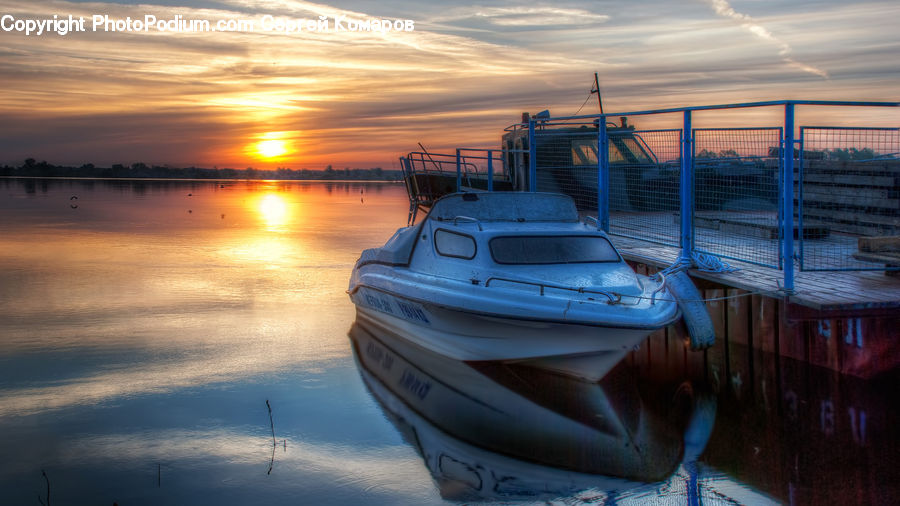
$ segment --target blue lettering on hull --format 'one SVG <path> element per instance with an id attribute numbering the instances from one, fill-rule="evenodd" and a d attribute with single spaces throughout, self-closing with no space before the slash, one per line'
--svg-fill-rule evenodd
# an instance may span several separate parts
<path id="1" fill-rule="evenodd" d="M 390 314 L 394 314 L 390 301 L 384 297 L 378 297 L 366 292 L 365 294 L 365 298 L 367 305 L 377 310 Z"/>
<path id="2" fill-rule="evenodd" d="M 401 300 L 389 295 L 383 294 L 374 294 L 367 290 L 362 290 L 361 293 L 364 304 L 373 309 L 389 314 L 403 318 L 409 321 L 430 325 L 431 323 L 428 313 L 420 304 Z"/>
<path id="3" fill-rule="evenodd" d="M 423 323 L 429 324 L 430 322 L 425 313 L 421 308 L 402 302 L 398 301 L 396 302 L 399 307 L 403 316 L 410 320 L 419 321 Z"/>

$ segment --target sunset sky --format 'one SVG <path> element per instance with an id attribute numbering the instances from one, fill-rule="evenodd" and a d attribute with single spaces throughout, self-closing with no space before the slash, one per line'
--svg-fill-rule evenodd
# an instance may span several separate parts
<path id="1" fill-rule="evenodd" d="M 587 99 L 595 71 L 599 72 L 606 112 L 677 106 L 785 99 L 900 101 L 900 2 L 727 0 L 667 1 L 570 1 L 566 2 L 359 0 L 322 3 L 287 0 L 181 0 L 102 2 L 0 0 L 0 13 L 14 29 L 14 20 L 86 17 L 86 33 L 27 35 L 15 30 L 0 32 L 0 164 L 20 165 L 26 157 L 68 165 L 130 163 L 264 168 L 395 167 L 397 158 L 421 142 L 435 151 L 453 146 L 493 146 L 499 144 L 500 131 L 526 111 L 551 110 L 555 115 L 574 114 Z M 92 15 L 126 18 L 189 19 L 255 21 L 254 29 L 238 32 L 91 31 Z M 353 20 L 382 19 L 414 21 L 414 32 L 335 32 L 334 18 Z M 326 15 L 331 29 L 326 32 L 279 33 L 259 26 L 265 14 L 275 19 L 314 19 Z M 581 113 L 597 113 L 596 101 L 588 101 Z"/>

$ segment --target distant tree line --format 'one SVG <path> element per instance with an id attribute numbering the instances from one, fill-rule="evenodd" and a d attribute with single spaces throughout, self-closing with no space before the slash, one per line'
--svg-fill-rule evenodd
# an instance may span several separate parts
<path id="1" fill-rule="evenodd" d="M 830 150 L 825 150 L 827 158 L 831 160 L 841 160 L 845 161 L 856 160 L 871 160 L 881 156 L 870 148 L 864 148 L 860 149 L 854 148 L 837 148 Z"/>
<path id="2" fill-rule="evenodd" d="M 892 157 L 897 155 L 883 155 L 875 151 L 871 148 L 864 148 L 860 149 L 851 147 L 852 148 L 843 148 L 827 149 L 820 151 L 804 150 L 803 153 L 805 159 L 851 161 L 872 160 L 877 158 Z M 693 155 L 697 158 L 715 158 L 719 159 L 726 158 L 741 158 L 740 154 L 733 149 L 727 149 L 716 152 L 710 150 L 704 149 Z M 770 147 L 767 154 L 771 157 L 781 157 L 780 148 L 774 147 Z M 799 154 L 799 149 L 795 149 L 795 159 Z"/>
<path id="3" fill-rule="evenodd" d="M 738 152 L 733 149 L 724 149 L 717 152 L 708 150 L 707 149 L 703 149 L 694 155 L 695 158 L 740 158 L 741 156 Z"/>
<path id="4" fill-rule="evenodd" d="M 6 165 L 0 168 L 0 176 L 41 177 L 83 177 L 106 178 L 151 178 L 174 179 L 271 179 L 294 180 L 378 180 L 389 181 L 402 180 L 402 172 L 395 170 L 384 170 L 380 167 L 363 169 L 359 168 L 334 169 L 330 164 L 323 170 L 279 168 L 272 170 L 263 170 L 250 167 L 245 169 L 223 168 L 207 168 L 191 167 L 181 168 L 154 165 L 150 166 L 140 162 L 129 165 L 115 164 L 110 167 L 98 167 L 89 163 L 78 167 L 53 165 L 43 161 L 39 162 L 29 157 L 21 166 L 13 167 Z"/>

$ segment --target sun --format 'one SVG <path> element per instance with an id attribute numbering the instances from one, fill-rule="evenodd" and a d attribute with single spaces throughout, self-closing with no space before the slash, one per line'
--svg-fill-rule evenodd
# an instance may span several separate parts
<path id="1" fill-rule="evenodd" d="M 258 154 L 264 158 L 275 158 L 285 154 L 288 152 L 288 147 L 286 141 L 275 139 L 271 139 L 267 140 L 263 140 L 256 143 L 256 150 Z"/>

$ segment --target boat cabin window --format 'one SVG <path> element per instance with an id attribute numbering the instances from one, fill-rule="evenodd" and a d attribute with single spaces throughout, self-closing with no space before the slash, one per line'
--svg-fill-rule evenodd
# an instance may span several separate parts
<path id="1" fill-rule="evenodd" d="M 434 235 L 434 242 L 436 251 L 443 256 L 453 257 L 467 259 L 473 259 L 476 253 L 476 243 L 474 238 L 468 235 L 442 229 L 438 229 Z"/>
<path id="2" fill-rule="evenodd" d="M 597 149 L 597 142 L 596 138 L 578 138 L 571 141 L 572 163 L 577 166 L 586 165 L 596 166 L 598 164 Z"/>
<path id="3" fill-rule="evenodd" d="M 609 144 L 609 163 L 613 164 L 622 163 L 635 163 L 648 164 L 653 162 L 634 137 L 611 137 Z M 597 146 L 597 138 L 578 138 L 571 141 L 571 148 L 572 164 L 578 166 L 587 165 L 594 166 L 598 165 Z"/>
<path id="4" fill-rule="evenodd" d="M 609 159 L 610 163 L 629 163 L 648 164 L 653 162 L 645 151 L 640 145 L 635 137 L 625 136 L 610 136 L 610 142 Z"/>
<path id="5" fill-rule="evenodd" d="M 606 238 L 598 236 L 506 236 L 493 238 L 489 243 L 491 254 L 495 262 L 501 264 L 550 264 L 573 263 L 620 262 L 620 255 Z"/>

